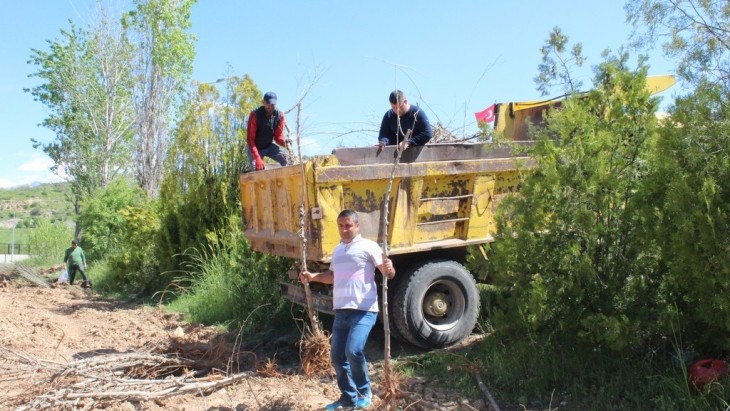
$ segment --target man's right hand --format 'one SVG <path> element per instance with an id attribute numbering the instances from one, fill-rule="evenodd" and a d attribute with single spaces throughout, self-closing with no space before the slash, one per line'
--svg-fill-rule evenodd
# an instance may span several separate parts
<path id="1" fill-rule="evenodd" d="M 260 158 L 255 158 L 254 162 L 255 164 L 255 170 L 257 171 L 264 170 L 264 163 L 262 159 Z"/>
<path id="2" fill-rule="evenodd" d="M 304 284 L 308 284 L 312 279 L 314 276 L 314 274 L 307 271 L 302 271 L 299 276 L 299 280 Z"/>

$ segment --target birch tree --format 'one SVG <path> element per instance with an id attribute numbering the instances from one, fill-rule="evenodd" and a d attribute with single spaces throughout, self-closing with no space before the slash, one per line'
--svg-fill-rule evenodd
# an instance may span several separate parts
<path id="1" fill-rule="evenodd" d="M 143 190 L 151 197 L 156 197 L 161 181 L 170 125 L 179 96 L 183 94 L 186 83 L 190 76 L 194 54 L 194 36 L 186 31 L 191 26 L 190 9 L 196 0 L 135 0 L 136 9 L 126 14 L 123 19 L 124 25 L 134 33 L 134 39 L 137 49 L 137 55 L 134 67 L 135 73 L 134 102 L 136 114 L 136 150 L 135 155 L 136 177 Z"/>
<path id="2" fill-rule="evenodd" d="M 132 135 L 133 113 L 131 109 L 131 73 L 129 66 L 132 51 L 120 22 L 109 17 L 106 11 L 100 7 L 95 25 L 83 30 L 70 22 L 71 28 L 61 31 L 60 39 L 48 40 L 48 50 L 33 49 L 29 63 L 37 67 L 37 71 L 30 76 L 40 78 L 41 83 L 28 91 L 38 101 L 47 106 L 50 115 L 40 124 L 56 133 L 55 139 L 49 143 L 33 140 L 34 147 L 42 149 L 53 161 L 52 170 L 70 182 L 76 214 L 80 214 L 81 201 L 96 189 L 105 187 L 115 177 L 125 173 L 130 162 Z M 76 235 L 80 233 L 81 228 L 77 224 Z"/>

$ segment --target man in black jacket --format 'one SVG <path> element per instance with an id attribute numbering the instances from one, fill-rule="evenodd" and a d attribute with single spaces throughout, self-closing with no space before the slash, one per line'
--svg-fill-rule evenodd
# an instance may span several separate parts
<path id="1" fill-rule="evenodd" d="M 401 150 L 404 150 L 410 146 L 417 146 L 426 144 L 432 137 L 432 130 L 428 119 L 425 113 L 417 106 L 409 104 L 404 93 L 398 89 L 390 93 L 389 100 L 392 109 L 386 112 L 382 120 L 378 140 L 378 144 L 381 148 L 386 145 L 399 145 Z"/>

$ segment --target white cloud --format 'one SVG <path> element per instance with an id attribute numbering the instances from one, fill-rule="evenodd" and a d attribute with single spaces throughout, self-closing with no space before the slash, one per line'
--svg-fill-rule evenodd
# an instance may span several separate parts
<path id="1" fill-rule="evenodd" d="M 321 154 L 320 152 L 321 148 L 319 143 L 316 139 L 305 137 L 301 139 L 301 147 L 303 155 L 314 155 Z M 295 155 L 298 154 L 295 145 L 294 149 Z"/>
<path id="2" fill-rule="evenodd" d="M 21 171 L 38 172 L 44 171 L 48 171 L 53 164 L 53 161 L 49 157 L 39 154 L 35 154 L 32 159 L 21 164 L 18 169 Z"/>
<path id="3" fill-rule="evenodd" d="M 13 182 L 7 179 L 1 178 L 0 179 L 0 188 L 10 188 L 14 186 Z"/>
<path id="4" fill-rule="evenodd" d="M 8 164 L 4 164 L 3 169 L 3 178 L 0 178 L 0 188 L 9 188 L 26 185 L 32 185 L 42 183 L 52 183 L 64 181 L 65 180 L 51 171 L 50 168 L 54 162 L 48 157 L 42 154 L 34 153 L 30 159 L 21 163 L 16 165 Z"/>
<path id="5" fill-rule="evenodd" d="M 52 183 L 61 182 L 65 180 L 50 171 L 49 172 L 37 174 L 22 176 L 18 185 L 25 185 L 41 183 Z"/>

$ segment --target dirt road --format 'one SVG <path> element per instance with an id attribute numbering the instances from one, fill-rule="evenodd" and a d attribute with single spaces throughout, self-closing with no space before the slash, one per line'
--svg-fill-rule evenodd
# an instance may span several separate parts
<path id="1" fill-rule="evenodd" d="M 0 409 L 13 409 L 38 403 L 37 399 L 45 395 L 52 397 L 62 395 L 63 384 L 88 384 L 91 379 L 83 374 L 71 382 L 58 378 L 49 381 L 47 367 L 63 367 L 107 355 L 122 356 L 133 353 L 163 352 L 170 353 L 184 346 L 189 350 L 205 351 L 217 341 L 214 329 L 186 324 L 178 316 L 154 307 L 108 300 L 76 287 L 61 286 L 53 288 L 45 288 L 22 281 L 8 281 L 0 289 L 0 405 Z M 307 378 L 279 367 L 276 372 L 259 373 L 266 358 L 257 357 L 256 368 L 251 361 L 251 370 L 238 370 L 243 377 L 234 384 L 208 391 L 203 395 L 192 393 L 175 395 L 168 398 L 145 401 L 132 401 L 121 398 L 100 401 L 92 396 L 74 399 L 75 409 L 142 410 L 318 410 L 338 397 L 338 390 L 331 376 L 325 375 Z M 269 352 L 281 359 L 291 354 L 290 337 L 267 342 Z M 483 402 L 457 399 L 439 409 L 462 410 L 485 409 Z M 371 356 L 375 395 L 379 390 L 379 359 Z M 420 406 L 412 404 L 409 409 L 435 409 L 424 402 Z M 381 345 L 372 349 L 372 353 L 383 352 Z M 382 338 L 375 336 L 373 344 L 382 344 Z M 405 353 L 404 349 L 396 347 L 393 354 Z M 376 409 L 379 401 L 376 397 L 372 408 Z M 276 344 L 283 348 L 277 353 Z M 404 402 L 403 408 L 408 408 L 408 402 Z M 289 369 L 296 370 L 296 363 Z M 31 374 L 31 368 L 39 371 Z"/>

